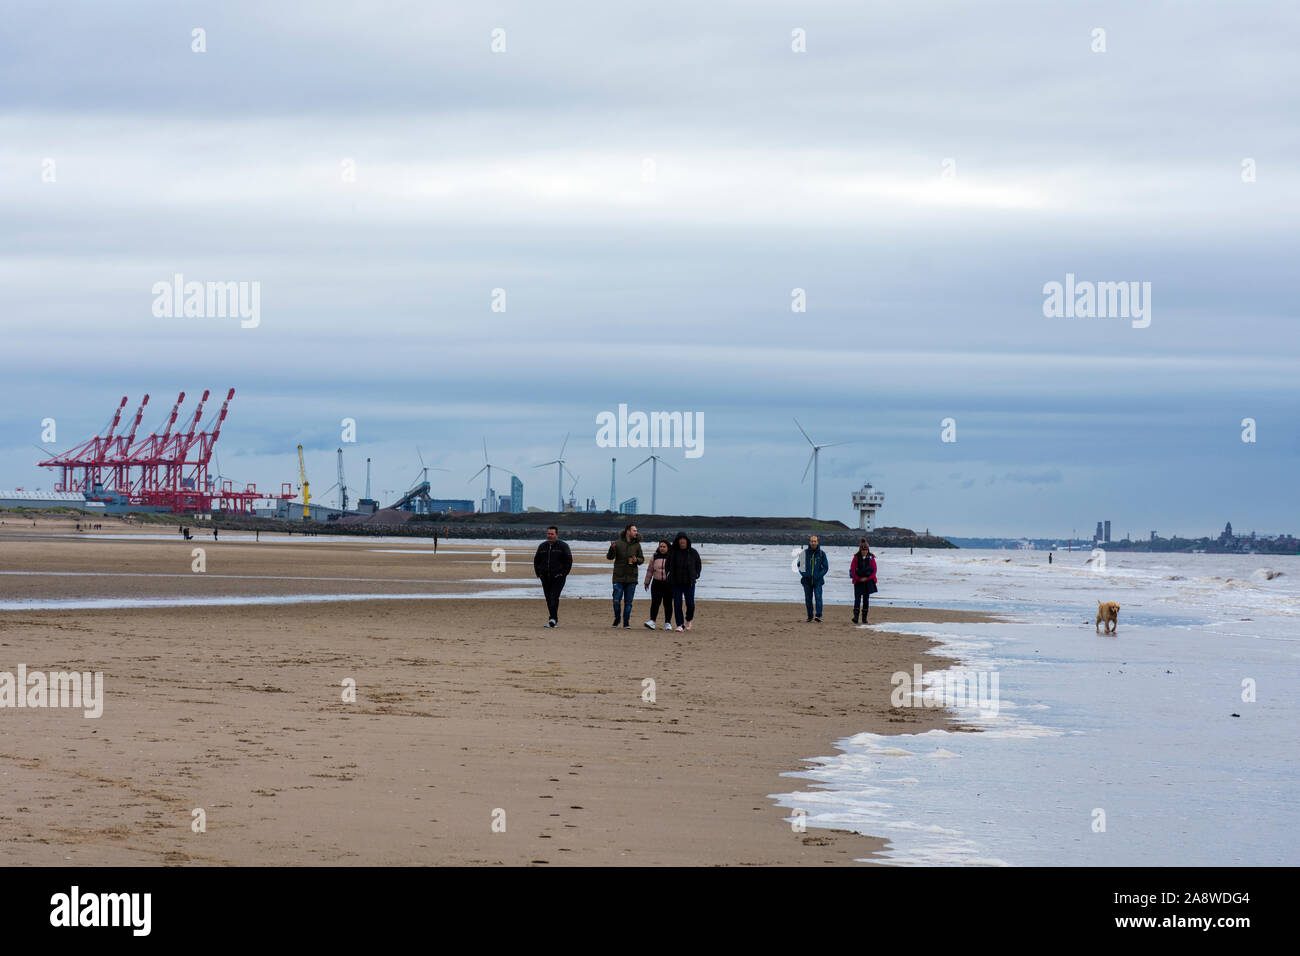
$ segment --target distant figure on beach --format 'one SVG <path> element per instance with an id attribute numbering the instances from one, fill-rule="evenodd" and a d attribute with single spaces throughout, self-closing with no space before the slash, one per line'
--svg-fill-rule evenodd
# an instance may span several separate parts
<path id="1" fill-rule="evenodd" d="M 218 540 L 218 530 L 215 526 L 213 529 L 213 536 L 214 540 Z"/>
<path id="2" fill-rule="evenodd" d="M 822 586 L 829 567 L 825 553 L 819 546 L 819 538 L 813 534 L 809 539 L 809 544 L 800 557 L 798 567 L 800 578 L 804 591 L 807 614 L 807 621 L 820 623 L 823 609 Z"/>
<path id="3" fill-rule="evenodd" d="M 1053 557 L 1051 552 L 1049 552 L 1048 557 L 1048 561 L 1049 565 L 1051 565 L 1053 560 Z"/>
<path id="4" fill-rule="evenodd" d="M 854 601 L 853 624 L 859 624 L 859 607 L 861 611 L 861 624 L 867 624 L 870 594 L 877 592 L 877 565 L 866 538 L 861 538 L 859 548 L 851 562 L 850 572 L 854 586 Z"/>
<path id="5" fill-rule="evenodd" d="M 644 626 L 649 629 L 656 629 L 656 620 L 661 603 L 663 608 L 666 629 L 672 630 L 671 588 L 667 580 L 667 565 L 670 542 L 660 539 L 656 551 L 647 562 L 644 583 L 644 587 L 650 591 L 651 603 L 651 613 Z"/>
<path id="6" fill-rule="evenodd" d="M 437 554 L 438 544 L 438 533 L 435 528 L 434 535 L 434 553 Z"/>
<path id="7" fill-rule="evenodd" d="M 668 582 L 672 590 L 674 615 L 678 631 L 691 630 L 695 609 L 695 586 L 701 572 L 702 565 L 700 555 L 691 545 L 689 537 L 684 533 L 679 532 L 669 552 L 668 567 Z"/>
<path id="8" fill-rule="evenodd" d="M 620 534 L 618 539 L 610 544 L 606 559 L 614 561 L 612 572 L 614 617 L 612 627 L 619 627 L 620 621 L 625 629 L 630 629 L 631 611 L 638 579 L 637 565 L 644 561 L 638 530 L 634 524 L 628 524 Z"/>
<path id="9" fill-rule="evenodd" d="M 259 541 L 260 543 L 260 529 L 255 529 L 255 541 Z"/>
<path id="10" fill-rule="evenodd" d="M 554 628 L 558 623 L 558 602 L 572 565 L 572 558 L 569 546 L 558 538 L 558 527 L 551 526 L 546 529 L 546 540 L 539 545 L 534 558 L 534 572 L 541 582 L 548 611 L 547 627 Z"/>

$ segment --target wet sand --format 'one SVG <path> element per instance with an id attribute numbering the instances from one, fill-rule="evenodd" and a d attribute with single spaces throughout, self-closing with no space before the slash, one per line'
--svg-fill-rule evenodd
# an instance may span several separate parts
<path id="1" fill-rule="evenodd" d="M 547 629 L 539 588 L 536 600 L 458 598 L 207 607 L 0 611 L 0 669 L 103 671 L 104 716 L 93 720 L 72 709 L 0 709 L 0 836 L 9 864 L 227 865 L 292 864 L 846 865 L 883 847 L 877 838 L 813 828 L 797 834 L 767 795 L 792 790 L 803 759 L 832 752 L 834 740 L 859 732 L 915 732 L 949 724 L 944 711 L 889 706 L 892 672 L 941 665 L 923 638 L 851 627 L 846 608 L 832 608 L 822 626 L 806 624 L 800 600 L 780 605 L 702 600 L 692 632 L 649 631 L 639 625 L 649 607 L 640 591 L 631 630 L 609 628 L 608 601 L 565 599 L 559 629 Z M 38 573 L 0 576 L 0 598 L 311 594 L 472 594 L 504 586 L 533 586 L 530 546 L 508 549 L 506 571 L 495 574 L 490 550 L 444 540 L 437 556 L 408 553 L 432 548 L 432 542 L 385 543 L 328 537 L 184 542 L 166 526 L 125 529 L 107 520 L 104 531 L 67 539 L 74 522 L 56 519 L 37 528 L 8 516 L 0 530 L 0 570 Z M 984 620 L 966 612 L 876 607 L 872 622 Z M 577 546 L 575 559 L 603 563 L 603 550 Z M 206 573 L 191 572 L 193 548 L 203 547 Z M 206 833 L 192 831 L 193 810 L 206 813 Z M 654 680 L 655 703 L 643 700 L 644 680 Z M 355 702 L 343 700 L 347 680 L 355 681 Z M 102 535 L 142 532 L 122 541 Z"/>

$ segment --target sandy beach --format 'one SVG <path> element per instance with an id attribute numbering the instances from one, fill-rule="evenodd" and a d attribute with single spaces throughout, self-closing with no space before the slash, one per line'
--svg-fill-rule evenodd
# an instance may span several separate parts
<path id="1" fill-rule="evenodd" d="M 945 711 L 891 708 L 889 675 L 921 661 L 930 643 L 922 638 L 853 628 L 843 607 L 828 609 L 826 624 L 806 625 L 797 585 L 787 605 L 702 600 L 692 632 L 652 632 L 640 626 L 649 604 L 639 591 L 633 630 L 610 628 L 608 601 L 565 599 L 559 629 L 546 629 L 543 599 L 505 600 L 483 596 L 502 586 L 532 585 L 531 545 L 507 549 L 505 570 L 493 571 L 491 550 L 444 540 L 436 557 L 431 543 L 268 536 L 259 541 L 182 540 L 171 525 L 124 528 L 115 521 L 77 538 L 71 521 L 6 519 L 0 530 L 0 573 L 0 592 L 0 599 L 381 595 L 366 600 L 308 603 L 0 611 L 0 671 L 103 671 L 104 715 L 89 720 L 77 709 L 0 709 L 0 837 L 10 864 L 751 865 L 849 864 L 882 848 L 879 839 L 838 831 L 796 833 L 767 795 L 789 790 L 803 759 L 833 752 L 833 741 L 856 732 L 913 732 L 950 724 Z M 872 622 L 987 620 L 980 615 L 936 609 L 874 607 Z M 601 563 L 605 550 L 574 545 L 577 563 Z M 205 572 L 192 571 L 195 547 L 204 549 Z M 191 828 L 196 808 L 206 814 L 206 833 Z M 655 702 L 643 700 L 644 680 L 654 680 Z M 575 574 L 608 574 L 608 568 L 575 568 Z M 355 681 L 355 701 L 345 701 L 346 681 Z M 400 595 L 461 595 L 404 600 Z"/>

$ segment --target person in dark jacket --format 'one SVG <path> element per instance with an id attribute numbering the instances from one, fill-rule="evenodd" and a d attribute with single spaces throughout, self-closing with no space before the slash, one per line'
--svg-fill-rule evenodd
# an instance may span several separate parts
<path id="1" fill-rule="evenodd" d="M 800 556 L 797 569 L 800 574 L 800 581 L 804 589 L 807 621 L 820 623 L 823 608 L 822 589 L 825 576 L 829 568 L 828 560 L 825 553 L 819 546 L 819 538 L 814 535 L 809 537 L 809 545 Z"/>
<path id="2" fill-rule="evenodd" d="M 685 533 L 678 533 L 669 551 L 667 565 L 667 580 L 672 591 L 674 615 L 678 631 L 691 630 L 695 609 L 695 585 L 701 573 L 702 564 L 700 556 Z"/>
<path id="3" fill-rule="evenodd" d="M 853 623 L 859 624 L 859 607 L 861 611 L 861 624 L 867 624 L 870 594 L 877 592 L 877 565 L 866 539 L 861 538 L 859 550 L 851 560 L 850 573 L 854 586 L 854 602 Z"/>
<path id="4" fill-rule="evenodd" d="M 671 630 L 671 591 L 667 579 L 667 562 L 670 545 L 667 541 L 661 540 L 646 565 L 644 587 L 650 591 L 651 601 L 651 615 L 644 625 L 647 629 L 656 629 L 656 620 L 660 606 L 664 607 L 665 629 Z"/>
<path id="5" fill-rule="evenodd" d="M 546 540 L 540 544 L 534 558 L 534 573 L 541 581 L 549 615 L 547 627 L 556 628 L 558 621 L 558 602 L 572 565 L 572 558 L 569 546 L 558 538 L 558 528 L 550 525 L 546 532 Z"/>
<path id="6" fill-rule="evenodd" d="M 628 524 L 620 534 L 618 539 L 610 544 L 606 558 L 615 562 L 612 571 L 614 615 L 613 627 L 619 627 L 620 621 L 625 629 L 630 629 L 631 610 L 638 576 L 637 566 L 645 561 L 636 524 Z"/>

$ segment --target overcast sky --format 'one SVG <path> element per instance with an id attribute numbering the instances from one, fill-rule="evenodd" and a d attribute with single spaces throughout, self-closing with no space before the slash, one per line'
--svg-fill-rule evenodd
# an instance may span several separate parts
<path id="1" fill-rule="evenodd" d="M 856 524 L 849 493 L 868 480 L 887 496 L 879 522 L 956 535 L 1065 535 L 1109 517 L 1117 534 L 1299 531 L 1300 397 L 1296 224 L 1300 216 L 1296 7 L 1277 3 L 998 3 L 330 3 L 313 3 L 8 3 L 0 47 L 0 487 L 50 487 L 51 475 L 36 466 L 43 417 L 56 419 L 60 450 L 104 427 L 121 396 L 153 395 L 142 431 L 160 424 L 179 391 L 238 389 L 218 451 L 223 475 L 269 487 L 296 480 L 296 444 L 304 444 L 314 490 L 332 485 L 343 417 L 357 420 L 357 443 L 342 446 L 354 490 L 373 457 L 376 496 L 409 486 L 426 458 L 438 496 L 480 498 L 483 437 L 494 462 L 521 474 L 528 505 L 555 506 L 555 470 L 531 467 L 556 456 L 565 435 L 578 498 L 609 504 L 610 454 L 619 456 L 618 497 L 650 498 L 649 468 L 626 474 L 648 451 L 596 447 L 596 415 L 619 407 L 703 414 L 704 455 L 662 452 L 678 472 L 658 471 L 661 513 L 808 515 L 813 493 L 796 416 L 818 442 L 853 442 L 821 453 L 820 515 Z M 189 281 L 260 282 L 260 319 L 155 317 L 153 286 L 180 272 Z M 1150 282 L 1152 320 L 1044 317 L 1043 285 L 1082 280 Z M 941 442 L 942 419 L 956 420 L 956 442 Z M 1256 420 L 1257 441 L 1241 441 L 1243 418 Z M 806 290 L 806 313 L 792 312 L 793 289 Z M 492 312 L 493 289 L 505 289 L 506 312 Z"/>

